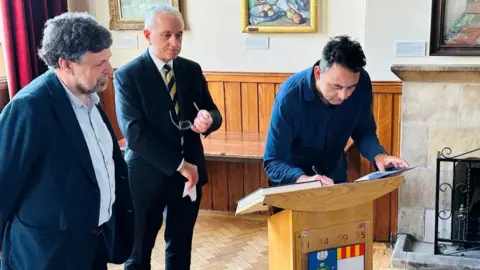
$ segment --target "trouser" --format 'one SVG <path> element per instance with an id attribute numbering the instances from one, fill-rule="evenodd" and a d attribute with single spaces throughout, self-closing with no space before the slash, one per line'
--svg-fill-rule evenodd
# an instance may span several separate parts
<path id="1" fill-rule="evenodd" d="M 92 267 L 92 270 L 107 270 L 107 259 L 108 257 L 104 239 L 104 235 L 101 226 L 99 229 L 98 227 L 97 240 L 96 252 L 95 254 Z"/>
<path id="2" fill-rule="evenodd" d="M 135 219 L 135 239 L 133 251 L 131 256 L 125 264 L 125 270 L 151 270 L 151 257 L 152 253 L 158 233 L 163 223 L 163 213 L 166 208 L 165 227 L 164 239 L 166 243 L 165 256 L 165 262 L 166 270 L 190 270 L 191 258 L 192 240 L 194 227 L 198 214 L 201 197 L 201 187 L 197 185 L 197 199 L 193 203 L 188 196 L 184 198 L 177 196 L 167 199 L 161 198 L 153 192 L 144 191 L 140 193 L 138 189 L 132 187 L 132 198 L 134 203 Z"/>

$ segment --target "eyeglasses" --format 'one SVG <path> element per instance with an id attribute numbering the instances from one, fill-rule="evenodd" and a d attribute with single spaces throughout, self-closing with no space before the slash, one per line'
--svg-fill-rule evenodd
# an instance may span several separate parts
<path id="1" fill-rule="evenodd" d="M 188 120 L 180 121 L 177 123 L 174 121 L 171 110 L 169 112 L 171 121 L 178 129 L 184 131 L 182 130 L 187 130 L 192 128 L 193 124 L 192 122 Z M 196 103 L 194 101 L 193 104 L 197 111 L 200 111 Z"/>

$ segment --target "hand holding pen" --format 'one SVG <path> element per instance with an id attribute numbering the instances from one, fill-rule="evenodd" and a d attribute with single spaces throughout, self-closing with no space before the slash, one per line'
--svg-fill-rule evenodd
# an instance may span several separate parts
<path id="1" fill-rule="evenodd" d="M 299 177 L 296 183 L 308 182 L 313 181 L 320 181 L 322 187 L 334 185 L 334 184 L 333 180 L 326 176 L 322 175 L 319 174 L 314 165 L 312 168 L 313 172 L 317 175 L 309 176 L 303 175 Z"/>
<path id="2" fill-rule="evenodd" d="M 317 171 L 315 166 L 312 166 L 312 169 L 315 174 L 315 175 L 311 177 L 310 176 L 311 180 L 316 180 L 321 182 L 322 183 L 322 187 L 326 186 L 330 186 L 335 184 L 334 183 L 332 179 L 326 176 L 319 174 L 319 172 Z"/>

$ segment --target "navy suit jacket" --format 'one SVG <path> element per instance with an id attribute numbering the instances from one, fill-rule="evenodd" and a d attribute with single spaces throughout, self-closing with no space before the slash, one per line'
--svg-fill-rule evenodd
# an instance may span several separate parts
<path id="1" fill-rule="evenodd" d="M 0 116 L 0 221 L 0 239 L 3 243 L 2 270 L 15 269 L 58 270 L 81 270 L 90 269 L 99 237 L 91 230 L 98 229 L 100 194 L 87 145 L 73 109 L 63 86 L 53 71 L 48 71 L 33 81 L 16 95 L 5 108 Z M 108 261 L 114 263 L 123 263 L 129 256 L 133 246 L 134 218 L 127 177 L 127 168 L 111 126 L 103 110 L 97 106 L 112 136 L 114 143 L 113 157 L 115 162 L 116 200 L 113 205 L 112 218 L 104 225 L 104 238 L 108 253 Z"/>
<path id="2" fill-rule="evenodd" d="M 183 131 L 184 138 L 183 155 L 180 138 L 181 134 L 170 118 L 171 112 L 174 121 L 178 123 L 173 102 L 164 82 L 147 49 L 143 54 L 120 68 L 114 74 L 114 81 L 116 108 L 116 112 L 120 128 L 126 139 L 125 158 L 129 167 L 135 167 L 138 171 L 142 171 L 146 178 L 153 179 L 163 192 L 164 197 L 181 195 L 186 180 L 177 170 L 183 158 L 187 161 L 197 166 L 199 174 L 198 187 L 208 182 L 205 166 L 204 151 L 199 133 L 194 133 L 191 129 Z M 208 90 L 206 82 L 199 64 L 178 56 L 173 62 L 173 67 L 179 99 L 180 111 L 183 119 L 193 122 L 198 113 L 194 105 L 194 101 L 200 109 L 204 109 L 210 112 L 213 119 L 213 123 L 205 136 L 216 130 L 221 126 L 222 118 Z M 146 183 L 148 179 L 131 179 L 132 183 L 142 181 L 142 187 L 147 189 L 152 186 Z"/>

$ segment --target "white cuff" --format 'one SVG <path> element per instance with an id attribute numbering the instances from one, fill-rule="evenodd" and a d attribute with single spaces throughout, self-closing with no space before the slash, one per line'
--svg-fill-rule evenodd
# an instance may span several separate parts
<path id="1" fill-rule="evenodd" d="M 184 160 L 183 158 L 180 164 L 177 169 L 178 172 L 183 165 L 184 161 Z"/>

